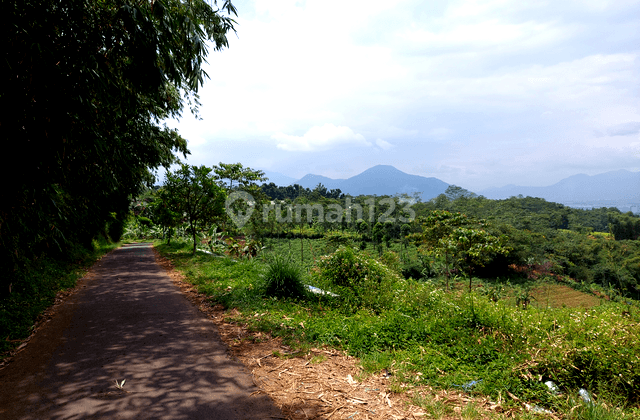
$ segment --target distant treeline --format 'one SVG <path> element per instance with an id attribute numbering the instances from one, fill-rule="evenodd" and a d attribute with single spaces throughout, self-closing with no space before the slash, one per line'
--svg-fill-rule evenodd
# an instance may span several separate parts
<path id="1" fill-rule="evenodd" d="M 569 230 L 581 233 L 597 232 L 612 233 L 616 240 L 630 239 L 635 240 L 640 237 L 640 218 L 630 212 L 622 213 L 617 207 L 586 209 L 573 208 L 557 203 L 547 201 L 541 198 L 519 196 L 500 200 L 488 199 L 482 196 L 478 196 L 458 187 L 452 186 L 443 194 L 425 203 L 419 203 L 413 208 L 422 211 L 441 209 L 459 212 L 472 216 L 485 219 L 499 224 L 504 223 L 509 224 L 517 229 L 538 232 L 544 232 L 550 230 Z"/>
<path id="2" fill-rule="evenodd" d="M 267 184 L 262 184 L 261 189 L 266 196 L 273 200 L 294 200 L 301 196 L 312 200 L 321 198 L 332 199 L 340 199 L 344 197 L 344 195 L 340 189 L 333 189 L 329 190 L 321 184 L 318 184 L 313 190 L 303 187 L 298 184 L 287 186 L 278 186 L 272 182 Z"/>
<path id="3" fill-rule="evenodd" d="M 617 207 L 585 209 L 574 208 L 540 198 L 519 196 L 506 199 L 490 199 L 477 195 L 453 184 L 442 194 L 424 203 L 416 197 L 404 196 L 396 199 L 413 200 L 411 207 L 415 212 L 417 217 L 434 210 L 446 210 L 463 213 L 474 217 L 488 220 L 496 224 L 508 224 L 519 230 L 527 230 L 535 232 L 544 232 L 548 230 L 569 230 L 581 233 L 597 232 L 612 233 L 616 240 L 629 239 L 634 240 L 640 238 L 640 218 L 630 212 L 622 213 Z M 271 182 L 260 187 L 263 193 L 272 200 L 295 201 L 301 199 L 312 202 L 342 200 L 347 196 L 339 189 L 328 189 L 320 183 L 312 190 L 296 184 L 288 186 L 278 186 Z M 353 197 L 355 203 L 363 203 L 372 197 L 369 196 Z"/>

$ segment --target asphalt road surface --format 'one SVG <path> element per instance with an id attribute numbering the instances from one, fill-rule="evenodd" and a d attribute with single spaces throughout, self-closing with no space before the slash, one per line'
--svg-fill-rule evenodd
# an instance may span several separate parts
<path id="1" fill-rule="evenodd" d="M 166 419 L 272 419 L 285 418 L 268 397 L 257 391 L 250 374 L 240 363 L 231 359 L 217 333 L 215 325 L 190 304 L 155 260 L 151 244 L 130 244 L 113 251 L 96 264 L 90 277 L 82 283 L 82 288 L 62 305 L 50 321 L 44 325 L 12 362 L 0 372 L 0 419 Z M 120 390 L 114 383 L 124 381 L 124 386 Z"/>

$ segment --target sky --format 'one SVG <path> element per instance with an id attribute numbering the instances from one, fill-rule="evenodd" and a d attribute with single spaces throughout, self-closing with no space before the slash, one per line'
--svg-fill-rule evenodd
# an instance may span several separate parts
<path id="1" fill-rule="evenodd" d="M 185 111 L 181 121 L 167 121 L 187 139 L 191 153 L 185 162 L 196 166 L 241 162 L 245 167 L 278 172 L 297 179 L 309 173 L 346 179 L 378 164 L 391 165 L 407 173 L 436 178 L 474 191 L 507 185 L 546 186 L 579 172 L 590 175 L 621 169 L 640 172 L 640 0 L 515 1 L 325 0 L 237 0 L 237 34 L 229 34 L 229 48 L 219 52 L 210 48 L 206 70 L 210 77 L 200 90 L 200 120 Z"/>

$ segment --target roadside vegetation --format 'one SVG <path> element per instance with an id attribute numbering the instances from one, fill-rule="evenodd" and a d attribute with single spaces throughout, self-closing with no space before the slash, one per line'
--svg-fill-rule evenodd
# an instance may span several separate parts
<path id="1" fill-rule="evenodd" d="M 4 111 L 0 117 L 1 138 L 11 143 L 12 164 L 1 166 L 4 183 L 0 197 L 0 354 L 16 346 L 26 337 L 39 314 L 51 303 L 57 292 L 74 286 L 79 271 L 120 240 L 131 200 L 155 183 L 154 173 L 161 167 L 169 167 L 188 153 L 186 139 L 160 122 L 167 118 L 180 116 L 186 106 L 196 115 L 198 107 L 197 92 L 207 76 L 201 66 L 210 48 L 219 50 L 228 46 L 226 34 L 234 29 L 236 10 L 228 0 L 217 5 L 202 0 L 149 2 L 22 0 L 2 2 L 7 25 L 2 26 L 3 39 L 7 47 L 0 67 L 3 75 L 12 82 L 3 86 L 0 105 Z"/>
<path id="2" fill-rule="evenodd" d="M 508 410 L 519 408 L 522 418 L 543 415 L 574 419 L 634 419 L 640 412 L 640 308 L 638 304 L 640 272 L 640 242 L 634 234 L 639 218 L 613 209 L 577 210 L 533 198 L 514 197 L 508 200 L 487 200 L 452 185 L 442 196 L 424 203 L 413 197 L 346 197 L 339 191 L 328 191 L 320 185 L 313 191 L 292 187 L 278 190 L 279 199 L 264 198 L 253 189 L 254 204 L 271 205 L 271 210 L 254 212 L 241 229 L 219 218 L 198 236 L 194 255 L 192 234 L 186 225 L 174 224 L 170 241 L 168 227 L 154 223 L 155 192 L 150 191 L 135 203 L 124 237 L 156 239 L 156 247 L 213 303 L 226 307 L 229 318 L 254 331 L 267 332 L 301 352 L 323 345 L 341 349 L 360 359 L 364 375 L 389 374 L 393 392 L 424 388 L 461 390 L 472 396 L 485 396 Z M 341 203 L 344 209 L 362 207 L 365 217 L 329 221 L 319 213 L 294 215 L 302 207 L 308 211 Z M 414 394 L 413 402 L 437 419 L 455 415 L 449 406 L 422 394 Z M 386 204 L 373 209 L 373 222 L 366 221 L 368 203 Z M 146 226 L 140 223 L 141 217 L 150 220 Z M 272 184 L 265 192 L 275 194 Z M 482 413 L 500 419 L 500 414 Z M 235 189 L 226 187 L 227 196 Z"/>
<path id="3" fill-rule="evenodd" d="M 189 242 L 177 240 L 170 245 L 158 242 L 156 248 L 171 260 L 201 292 L 209 296 L 212 302 L 234 310 L 232 319 L 255 331 L 268 332 L 300 351 L 323 344 L 344 350 L 361 359 L 365 375 L 390 372 L 393 391 L 400 393 L 419 386 L 464 390 L 471 395 L 486 395 L 506 408 L 531 406 L 573 419 L 635 418 L 639 413 L 640 355 L 640 310 L 636 303 L 616 302 L 599 299 L 583 301 L 575 308 L 559 302 L 549 305 L 557 283 L 551 281 L 529 280 L 516 284 L 474 278 L 475 289 L 469 293 L 466 282 L 453 280 L 450 291 L 446 291 L 444 281 L 404 279 L 401 274 L 380 261 L 392 259 L 391 255 L 382 258 L 370 252 L 341 247 L 333 253 L 317 257 L 316 263 L 301 260 L 294 252 L 285 251 L 293 240 L 275 240 L 256 258 L 215 257 L 205 253 L 191 255 Z M 282 287 L 275 292 L 271 287 L 274 278 L 287 279 L 292 296 L 283 298 Z M 421 397 L 414 402 L 435 413 L 439 402 Z M 301 297 L 299 285 L 310 285 L 329 293 L 312 293 L 308 287 Z M 322 249 L 322 240 L 309 240 L 308 248 Z M 586 402 L 579 394 L 580 388 L 587 391 L 591 402 Z M 532 290 L 537 289 L 543 291 L 534 300 Z M 544 383 L 549 381 L 555 384 L 554 392 Z M 444 407 L 440 407 L 443 415 L 453 415 Z"/>
<path id="4" fill-rule="evenodd" d="M 93 241 L 89 249 L 79 245 L 70 247 L 64 257 L 58 258 L 42 257 L 29 262 L 19 273 L 14 283 L 9 283 L 9 289 L 0 300 L 0 362 L 25 339 L 29 337 L 33 331 L 34 325 L 45 310 L 53 304 L 58 293 L 74 288 L 77 282 L 86 272 L 88 268 L 107 252 L 117 247 L 120 243 L 113 243 L 102 236 Z"/>
<path id="5" fill-rule="evenodd" d="M 207 75 L 201 67 L 210 49 L 219 50 L 228 46 L 227 33 L 234 30 L 236 10 L 230 1 L 219 2 L 166 0 L 161 2 L 21 0 L 3 2 L 2 39 L 7 47 L 0 68 L 6 80 L 0 95 L 0 135 L 11 147 L 12 164 L 0 166 L 4 182 L 0 197 L 0 353 L 14 347 L 27 336 L 36 318 L 52 302 L 56 292 L 73 286 L 80 270 L 121 239 L 131 200 L 155 183 L 155 173 L 161 167 L 169 167 L 188 154 L 187 140 L 161 122 L 172 117 L 178 118 L 187 107 L 195 115 L 199 106 L 197 94 Z"/>

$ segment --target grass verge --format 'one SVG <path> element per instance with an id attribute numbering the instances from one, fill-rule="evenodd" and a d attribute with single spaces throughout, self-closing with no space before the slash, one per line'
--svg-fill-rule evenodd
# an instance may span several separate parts
<path id="1" fill-rule="evenodd" d="M 393 304 L 372 308 L 365 306 L 359 307 L 328 295 L 318 295 L 305 299 L 288 299 L 269 297 L 264 293 L 266 262 L 260 259 L 234 261 L 201 254 L 190 256 L 188 244 L 176 243 L 170 246 L 163 244 L 156 246 L 159 252 L 170 259 L 201 292 L 207 294 L 211 301 L 233 310 L 232 318 L 254 331 L 267 332 L 295 348 L 304 350 L 313 346 L 330 345 L 360 358 L 366 376 L 387 371 L 391 376 L 392 389 L 401 392 L 422 387 L 460 391 L 471 396 L 485 396 L 506 410 L 547 410 L 569 419 L 613 418 L 628 419 L 637 418 L 640 390 L 640 312 L 636 306 L 610 302 L 589 308 L 517 307 L 507 299 L 493 300 L 484 293 L 447 293 L 433 283 L 399 280 L 394 284 Z M 311 270 L 305 276 L 307 283 L 327 290 L 341 292 Z M 438 401 L 421 396 L 413 401 L 435 412 L 448 413 Z M 582 387 L 590 392 L 592 403 L 585 402 L 577 393 Z M 552 393 L 545 384 L 548 380 L 556 383 L 560 393 Z M 468 419 L 476 416 L 469 408 Z M 537 415 L 532 412 L 521 418 Z"/>

